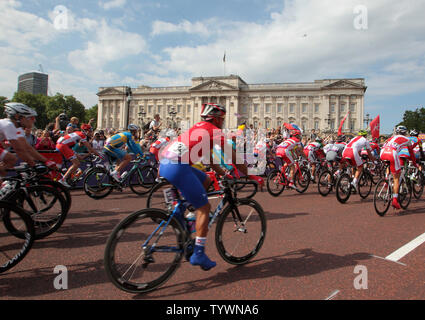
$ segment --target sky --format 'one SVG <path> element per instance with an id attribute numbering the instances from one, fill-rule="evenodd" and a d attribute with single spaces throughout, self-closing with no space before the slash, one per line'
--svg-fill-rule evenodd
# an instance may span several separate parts
<path id="1" fill-rule="evenodd" d="M 158 86 L 191 85 L 191 77 L 223 75 L 223 56 L 226 51 L 226 74 L 237 74 L 248 83 L 312 82 L 319 79 L 364 78 L 368 88 L 365 95 L 365 111 L 372 118 L 380 114 L 382 131 L 387 134 L 401 121 L 404 112 L 424 106 L 425 90 L 425 0 L 400 1 L 396 0 L 221 0 L 209 1 L 177 0 L 173 1 L 127 0 L 0 0 L 0 95 L 11 98 L 17 89 L 17 79 L 19 74 L 43 69 L 49 76 L 49 88 L 52 95 L 57 92 L 74 96 L 88 108 L 96 104 L 99 87 L 128 85 L 134 87 L 141 85 Z"/>

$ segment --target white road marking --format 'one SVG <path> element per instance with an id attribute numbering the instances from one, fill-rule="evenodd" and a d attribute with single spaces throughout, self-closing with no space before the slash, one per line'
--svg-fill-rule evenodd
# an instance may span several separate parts
<path id="1" fill-rule="evenodd" d="M 331 300 L 341 291 L 339 290 L 335 290 L 329 297 L 324 300 Z"/>
<path id="2" fill-rule="evenodd" d="M 405 245 L 386 257 L 384 259 L 392 261 L 396 262 L 418 247 L 423 243 L 425 242 L 425 233 L 422 234 L 410 242 Z"/>
<path id="3" fill-rule="evenodd" d="M 388 261 L 393 262 L 404 266 L 408 266 L 405 264 L 397 261 L 387 260 L 386 258 L 374 255 L 371 255 L 371 257 L 372 257 Z"/>

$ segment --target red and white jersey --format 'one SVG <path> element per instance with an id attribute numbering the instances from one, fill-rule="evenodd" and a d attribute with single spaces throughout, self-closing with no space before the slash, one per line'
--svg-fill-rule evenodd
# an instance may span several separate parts
<path id="1" fill-rule="evenodd" d="M 154 148 L 159 150 L 160 149 L 166 145 L 170 142 L 170 138 L 166 137 L 165 138 L 161 138 L 157 140 L 153 143 L 151 144 L 150 148 Z"/>
<path id="2" fill-rule="evenodd" d="M 304 150 L 309 151 L 311 151 L 316 152 L 321 149 L 321 144 L 317 142 L 313 142 L 309 144 L 304 148 Z"/>
<path id="3" fill-rule="evenodd" d="M 73 147 L 77 142 L 82 141 L 82 142 L 87 141 L 87 137 L 84 133 L 80 131 L 76 131 L 68 134 L 62 137 L 61 137 L 57 140 L 57 144 L 68 145 L 69 147 Z"/>
<path id="4" fill-rule="evenodd" d="M 411 140 L 407 137 L 400 135 L 396 135 L 390 139 L 385 143 L 383 148 L 388 149 L 386 148 L 390 148 L 394 150 L 398 153 L 400 152 L 402 148 L 406 147 L 408 148 L 412 148 L 412 144 Z"/>
<path id="5" fill-rule="evenodd" d="M 346 148 L 351 148 L 356 151 L 360 151 L 365 148 L 369 150 L 372 150 L 370 145 L 368 141 L 365 137 L 361 136 L 358 136 L 354 138 L 347 144 Z"/>
<path id="6" fill-rule="evenodd" d="M 277 148 L 283 148 L 290 151 L 294 149 L 297 146 L 301 145 L 301 143 L 299 139 L 295 138 L 291 138 L 286 140 L 280 144 L 279 144 Z"/>
<path id="7" fill-rule="evenodd" d="M 25 133 L 23 128 L 17 128 L 14 124 L 10 119 L 6 118 L 7 119 L 1 119 L 0 122 L 0 141 L 2 142 L 6 140 L 10 141 L 12 140 L 16 140 L 22 137 L 25 137 Z"/>

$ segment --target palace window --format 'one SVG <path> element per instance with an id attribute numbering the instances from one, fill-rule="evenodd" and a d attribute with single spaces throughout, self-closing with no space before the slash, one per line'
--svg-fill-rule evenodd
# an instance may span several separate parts
<path id="1" fill-rule="evenodd" d="M 333 113 L 335 112 L 335 104 L 331 104 L 330 112 Z"/>
<path id="2" fill-rule="evenodd" d="M 315 104 L 314 111 L 315 113 L 319 113 L 320 105 L 321 104 Z"/>
<path id="3" fill-rule="evenodd" d="M 295 104 L 290 104 L 289 109 L 290 113 L 294 113 L 295 111 Z"/>
<path id="4" fill-rule="evenodd" d="M 277 111 L 278 113 L 282 113 L 283 107 L 282 109 L 282 104 L 278 104 L 277 107 Z"/>
<path id="5" fill-rule="evenodd" d="M 258 104 L 254 104 L 253 109 L 254 109 L 254 113 L 258 113 Z"/>
<path id="6" fill-rule="evenodd" d="M 270 104 L 266 104 L 265 108 L 265 112 L 268 113 L 270 113 L 271 107 L 271 105 Z"/>
<path id="7" fill-rule="evenodd" d="M 307 113 L 307 110 L 308 104 L 302 104 L 302 113 Z"/>
<path id="8" fill-rule="evenodd" d="M 350 110 L 351 112 L 355 112 L 356 110 L 356 104 L 354 103 L 353 102 L 350 106 Z"/>

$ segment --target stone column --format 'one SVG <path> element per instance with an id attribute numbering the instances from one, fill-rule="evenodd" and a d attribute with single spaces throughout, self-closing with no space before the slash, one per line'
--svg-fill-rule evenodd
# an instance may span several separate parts
<path id="1" fill-rule="evenodd" d="M 309 96 L 308 116 L 308 127 L 309 129 L 313 129 L 314 127 L 314 98 L 313 96 Z"/>
<path id="2" fill-rule="evenodd" d="M 103 129 L 103 124 L 104 112 L 103 107 L 104 109 L 103 102 L 104 101 L 99 101 L 98 106 L 97 124 L 97 129 Z"/>
<path id="3" fill-rule="evenodd" d="M 301 128 L 301 97 L 296 97 L 295 115 L 296 119 L 295 123 Z"/>
<path id="4" fill-rule="evenodd" d="M 289 121 L 289 98 L 290 97 L 286 96 L 285 95 L 283 104 L 284 118 L 284 122 L 288 123 Z"/>
<path id="5" fill-rule="evenodd" d="M 321 123 L 320 124 L 319 129 L 322 131 L 329 129 L 329 128 L 328 124 L 326 120 L 328 117 L 328 113 L 330 116 L 330 96 L 327 94 L 326 94 L 322 96 L 322 102 L 320 112 Z"/>
<path id="6" fill-rule="evenodd" d="M 271 119 L 272 117 L 271 126 L 272 128 L 276 128 L 277 126 L 277 106 L 276 97 L 272 97 L 271 110 Z"/>
<path id="7" fill-rule="evenodd" d="M 125 98 L 120 104 L 121 104 L 120 113 L 120 123 L 119 125 L 121 130 L 124 130 L 126 126 L 128 111 L 128 104 Z"/>

